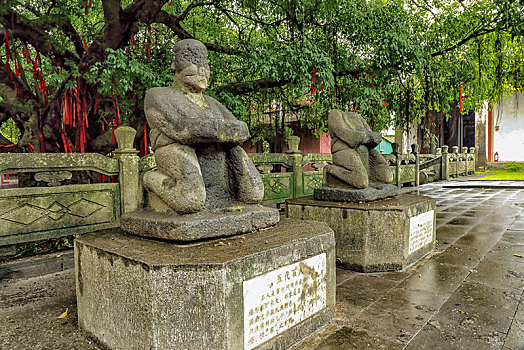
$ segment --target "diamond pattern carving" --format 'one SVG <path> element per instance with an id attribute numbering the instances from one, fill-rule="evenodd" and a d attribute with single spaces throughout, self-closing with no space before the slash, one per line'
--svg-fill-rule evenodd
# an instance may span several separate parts
<path id="1" fill-rule="evenodd" d="M 69 205 L 70 215 L 76 216 L 78 217 L 85 218 L 93 214 L 97 211 L 106 207 L 98 203 L 83 198 Z"/>
<path id="2" fill-rule="evenodd" d="M 1 215 L 0 218 L 7 221 L 26 226 L 30 225 L 39 220 L 44 218 L 48 218 L 54 221 L 58 221 L 67 214 L 85 219 L 106 206 L 93 201 L 85 199 L 81 199 L 67 205 L 65 205 L 57 201 L 55 201 L 45 208 L 29 203 L 25 203 L 22 205 Z"/>

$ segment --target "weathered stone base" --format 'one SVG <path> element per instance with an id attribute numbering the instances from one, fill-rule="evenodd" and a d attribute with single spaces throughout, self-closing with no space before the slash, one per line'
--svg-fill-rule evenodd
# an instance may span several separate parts
<path id="1" fill-rule="evenodd" d="M 265 207 L 260 205 L 242 205 L 242 207 L 235 207 L 219 209 L 212 211 L 207 210 L 199 213 L 183 215 L 179 215 L 175 213 L 163 213 L 145 209 L 125 214 L 121 218 L 121 227 L 124 231 L 141 236 L 157 238 L 175 241 L 192 241 L 210 238 L 224 237 L 247 233 L 260 229 L 276 225 L 280 217 L 277 209 Z"/>
<path id="2" fill-rule="evenodd" d="M 409 194 L 404 194 L 396 197 L 368 203 L 351 203 L 320 201 L 314 200 L 312 196 L 288 200 L 286 204 L 286 217 L 308 220 L 316 220 L 325 222 L 334 230 L 336 241 L 336 259 L 339 267 L 365 272 L 396 270 L 401 270 L 419 260 L 433 250 L 435 246 L 435 201 L 427 197 Z"/>
<path id="3" fill-rule="evenodd" d="M 286 349 L 332 320 L 335 309 L 335 244 L 333 231 L 324 223 L 284 219 L 277 227 L 241 236 L 189 245 L 181 245 L 128 235 L 119 230 L 98 232 L 80 237 L 75 242 L 76 283 L 79 326 L 86 332 L 111 349 L 207 349 Z"/>
<path id="4" fill-rule="evenodd" d="M 343 202 L 370 202 L 398 195 L 399 193 L 397 186 L 389 184 L 375 184 L 365 189 L 343 188 L 323 186 L 314 190 L 314 198 L 317 200 L 321 200 Z"/>

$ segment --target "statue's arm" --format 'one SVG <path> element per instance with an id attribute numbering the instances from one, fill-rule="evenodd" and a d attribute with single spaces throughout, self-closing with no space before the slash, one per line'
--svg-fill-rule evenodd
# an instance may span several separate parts
<path id="1" fill-rule="evenodd" d="M 344 121 L 345 113 L 339 110 L 333 110 L 329 112 L 328 121 L 328 128 L 330 133 L 332 137 L 335 137 L 347 144 L 352 148 L 356 147 L 364 142 L 366 138 L 366 132 L 359 130 L 355 130 L 349 127 L 349 125 Z"/>
<path id="2" fill-rule="evenodd" d="M 173 109 L 166 112 L 163 108 L 159 108 L 159 102 L 154 93 L 148 92 L 144 102 L 144 106 L 146 117 L 151 128 L 157 129 L 163 134 L 173 140 L 182 144 L 210 143 L 215 142 L 240 144 L 249 138 L 249 132 L 246 124 L 235 119 L 231 120 L 218 121 L 217 119 L 196 118 L 186 117 L 179 114 Z"/>
<path id="3" fill-rule="evenodd" d="M 382 134 L 379 132 L 374 132 L 370 127 L 364 118 L 361 117 L 362 121 L 363 124 L 366 131 L 366 139 L 364 143 L 368 145 L 369 147 L 373 148 L 380 144 L 382 140 Z"/>
<path id="4" fill-rule="evenodd" d="M 224 120 L 219 122 L 219 128 L 221 135 L 220 141 L 225 142 L 230 142 L 240 144 L 244 142 L 249 139 L 250 135 L 249 130 L 246 123 L 237 119 L 228 109 L 215 99 L 209 96 L 206 96 L 209 102 L 213 103 L 220 111 Z"/>

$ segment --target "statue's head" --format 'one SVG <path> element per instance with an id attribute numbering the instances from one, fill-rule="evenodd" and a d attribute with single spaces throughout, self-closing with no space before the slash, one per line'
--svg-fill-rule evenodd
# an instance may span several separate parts
<path id="1" fill-rule="evenodd" d="M 207 59 L 207 49 L 200 41 L 192 39 L 185 39 L 175 43 L 173 50 L 173 60 L 171 65 L 171 69 L 174 74 L 174 82 L 190 92 L 198 93 L 202 92 L 207 87 L 210 71 Z"/>

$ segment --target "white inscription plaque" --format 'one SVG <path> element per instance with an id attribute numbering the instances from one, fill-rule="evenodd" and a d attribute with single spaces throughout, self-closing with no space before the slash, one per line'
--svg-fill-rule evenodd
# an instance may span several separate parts
<path id="1" fill-rule="evenodd" d="M 409 245 L 408 254 L 411 254 L 419 249 L 432 242 L 433 236 L 433 230 L 434 210 L 429 211 L 410 218 Z"/>
<path id="2" fill-rule="evenodd" d="M 326 307 L 326 254 L 324 253 L 305 260 L 285 266 L 243 282 L 244 318 L 244 350 L 251 349 L 274 337 L 289 328 L 295 325 Z"/>

